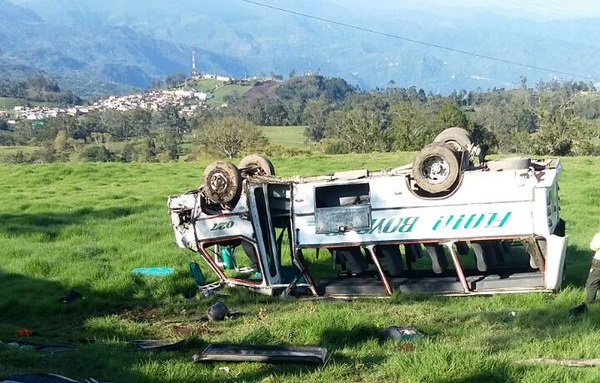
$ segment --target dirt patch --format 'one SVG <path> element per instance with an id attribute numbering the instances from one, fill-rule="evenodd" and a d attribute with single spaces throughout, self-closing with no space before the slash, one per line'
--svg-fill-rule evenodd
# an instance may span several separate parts
<path id="1" fill-rule="evenodd" d="M 120 316 L 121 318 L 140 323 L 143 322 L 156 322 L 158 318 L 160 318 L 159 310 L 156 308 L 136 308 L 138 309 L 127 310 L 121 313 Z"/>
<path id="2" fill-rule="evenodd" d="M 249 91 L 244 94 L 244 98 L 249 100 L 257 98 L 265 98 L 272 99 L 276 98 L 276 91 L 278 87 L 283 83 L 271 80 L 268 80 L 263 82 L 257 82 Z"/>

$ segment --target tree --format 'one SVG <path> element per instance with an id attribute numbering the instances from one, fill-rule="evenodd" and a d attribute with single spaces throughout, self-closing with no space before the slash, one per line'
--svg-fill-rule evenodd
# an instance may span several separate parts
<path id="1" fill-rule="evenodd" d="M 56 154 L 52 144 L 48 142 L 44 142 L 39 150 L 35 151 L 32 155 L 33 162 L 40 163 L 50 163 L 54 162 L 56 158 Z"/>
<path id="2" fill-rule="evenodd" d="M 115 160 L 115 156 L 113 152 L 103 146 L 90 146 L 82 151 L 80 157 L 83 161 L 90 162 L 111 162 Z"/>
<path id="3" fill-rule="evenodd" d="M 380 117 L 376 112 L 370 109 L 362 107 L 352 109 L 348 112 L 336 111 L 329 114 L 326 125 L 328 133 L 327 137 L 338 139 L 346 152 L 367 153 L 373 151 L 384 151 L 389 150 L 389 142 L 387 139 L 386 131 L 382 128 Z"/>
<path id="4" fill-rule="evenodd" d="M 173 88 L 182 85 L 186 80 L 186 75 L 182 73 L 178 73 L 178 74 L 167 76 L 167 77 L 164 82 L 165 87 Z"/>
<path id="5" fill-rule="evenodd" d="M 146 142 L 145 145 L 141 146 L 139 154 L 139 159 L 144 162 L 156 162 L 157 152 L 155 143 L 153 138 L 149 138 Z"/>
<path id="6" fill-rule="evenodd" d="M 537 117 L 531 101 L 533 97 L 532 93 L 528 90 L 519 89 L 514 91 L 502 92 L 494 92 L 487 95 L 487 99 L 480 102 L 481 104 L 476 108 L 475 117 L 476 123 L 486 130 L 492 133 L 496 137 L 494 147 L 490 147 L 501 152 L 519 152 L 523 141 L 523 135 L 517 133 L 523 132 L 527 135 L 537 130 Z"/>
<path id="7" fill-rule="evenodd" d="M 30 161 L 27 157 L 23 151 L 17 151 L 14 155 L 10 160 L 10 162 L 17 164 L 20 164 L 29 163 Z"/>
<path id="8" fill-rule="evenodd" d="M 62 160 L 68 160 L 69 151 L 70 147 L 69 146 L 68 137 L 66 131 L 60 130 L 54 140 L 53 145 L 54 150 L 57 156 Z"/>
<path id="9" fill-rule="evenodd" d="M 541 155 L 547 155 L 562 156 L 572 154 L 573 147 L 578 145 L 580 141 L 584 141 L 590 138 L 585 133 L 580 119 L 575 116 L 572 100 L 553 95 L 550 97 L 541 98 L 538 111 L 539 129 L 535 134 L 532 140 L 533 148 L 533 153 Z"/>
<path id="10" fill-rule="evenodd" d="M 468 128 L 468 121 L 467 117 L 463 111 L 457 105 L 453 103 L 443 102 L 440 107 L 436 114 L 436 118 L 435 120 L 438 130 L 441 131 L 449 127 L 457 127 Z"/>
<path id="11" fill-rule="evenodd" d="M 392 118 L 390 135 L 393 140 L 395 149 L 400 150 L 418 150 L 431 141 L 434 136 L 434 131 L 432 128 L 432 123 L 425 109 L 407 102 L 404 102 L 391 106 L 391 114 Z"/>
<path id="12" fill-rule="evenodd" d="M 188 125 L 184 118 L 181 117 L 179 113 L 180 109 L 176 106 L 172 105 L 167 105 L 159 111 L 154 113 L 151 121 L 153 133 L 158 133 L 162 131 L 170 131 L 174 132 L 178 135 L 182 135 L 188 131 Z"/>
<path id="13" fill-rule="evenodd" d="M 225 118 L 215 119 L 198 128 L 196 143 L 202 146 L 208 153 L 229 158 L 233 158 L 244 152 L 263 151 L 269 141 L 258 127 L 246 120 L 236 117 L 223 117 Z"/>
<path id="14" fill-rule="evenodd" d="M 128 143 L 126 144 L 125 144 L 121 153 L 117 156 L 117 160 L 120 162 L 127 162 L 125 163 L 133 162 L 135 158 L 135 151 L 133 145 L 132 145 Z"/>
<path id="15" fill-rule="evenodd" d="M 303 134 L 310 140 L 317 142 L 321 141 L 325 136 L 325 124 L 327 116 L 331 109 L 328 103 L 326 103 L 324 99 L 319 99 L 315 100 L 308 100 L 304 109 L 304 115 L 303 119 L 307 125 Z"/>
<path id="16" fill-rule="evenodd" d="M 179 150 L 180 136 L 174 132 L 167 131 L 160 134 L 155 138 L 156 146 L 160 156 L 161 162 L 177 160 L 179 157 Z"/>
<path id="17" fill-rule="evenodd" d="M 151 127 L 152 119 L 152 111 L 138 107 L 127 112 L 127 119 L 131 129 L 132 136 L 137 137 L 144 137 L 148 136 Z"/>
<path id="18" fill-rule="evenodd" d="M 100 114 L 103 130 L 109 133 L 118 141 L 127 140 L 131 135 L 131 127 L 128 120 L 126 115 L 120 111 L 114 110 L 105 110 Z"/>

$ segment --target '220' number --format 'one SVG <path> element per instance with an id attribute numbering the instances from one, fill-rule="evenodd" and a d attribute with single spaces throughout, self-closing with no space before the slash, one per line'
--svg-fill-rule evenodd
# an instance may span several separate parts
<path id="1" fill-rule="evenodd" d="M 227 221 L 223 222 L 215 223 L 211 229 L 209 230 L 211 231 L 215 231 L 224 230 L 230 228 L 234 226 L 234 222 L 232 221 Z"/>

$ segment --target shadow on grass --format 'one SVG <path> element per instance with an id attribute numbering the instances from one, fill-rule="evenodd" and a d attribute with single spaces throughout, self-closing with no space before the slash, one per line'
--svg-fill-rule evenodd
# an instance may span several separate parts
<path id="1" fill-rule="evenodd" d="M 483 371 L 467 377 L 461 377 L 456 379 L 435 381 L 435 383 L 484 383 L 499 382 L 506 383 L 519 382 L 520 380 L 514 377 L 510 372 L 510 367 L 505 365 L 501 365 L 490 371 Z"/>
<path id="2" fill-rule="evenodd" d="M 114 352 L 114 345 L 102 345 L 105 339 L 116 341 L 120 339 L 127 339 L 127 330 L 114 328 L 103 331 L 86 328 L 85 322 L 91 318 L 102 318 L 135 308 L 150 307 L 155 303 L 147 299 L 132 298 L 131 291 L 98 291 L 87 289 L 76 289 L 82 296 L 69 303 L 63 302 L 63 298 L 69 293 L 70 288 L 56 281 L 34 278 L 24 275 L 4 272 L 0 271 L 0 342 L 0 360 L 2 360 L 1 377 L 11 374 L 46 373 L 50 372 L 81 379 L 92 376 L 103 380 L 104 362 L 110 361 Z M 30 342 L 44 344 L 57 344 L 75 346 L 74 350 L 54 354 L 8 345 L 13 341 Z M 125 364 L 119 364 L 119 373 L 127 372 L 130 366 Z M 19 330 L 29 330 L 32 334 L 26 337 L 20 336 Z M 143 356 L 134 354 L 134 363 L 139 363 Z M 145 381 L 140 378 L 134 381 Z"/>
<path id="3" fill-rule="evenodd" d="M 82 297 L 67 304 L 60 301 L 70 289 L 58 282 L 0 271 L 0 341 L 7 343 L 17 340 L 46 344 L 58 344 L 74 346 L 73 350 L 51 354 L 0 343 L 0 358 L 3 362 L 0 379 L 13 374 L 56 373 L 80 380 L 90 377 L 103 381 L 164 383 L 182 381 L 181 375 L 194 381 L 215 382 L 262 381 L 266 376 L 280 377 L 305 374 L 320 368 L 313 365 L 291 364 L 250 364 L 222 363 L 194 364 L 191 358 L 209 344 L 194 335 L 187 334 L 184 349 L 176 351 L 163 351 L 141 352 L 127 342 L 133 339 L 156 336 L 152 330 L 144 331 L 153 322 L 162 320 L 157 301 L 147 298 L 135 298 L 131 291 L 114 289 L 109 291 L 78 289 Z M 273 344 L 266 331 L 260 338 L 247 340 L 255 344 Z M 22 329 L 33 331 L 33 336 L 19 339 L 17 332 Z M 216 298 L 196 302 L 200 306 L 209 306 Z M 202 329 L 206 321 L 196 319 L 196 326 Z M 255 301 L 265 302 L 271 300 L 257 295 Z M 234 300 L 242 308 L 242 296 Z M 179 373 L 174 370 L 186 365 L 185 371 Z M 96 321 L 91 326 L 89 320 Z"/>
<path id="4" fill-rule="evenodd" d="M 117 207 L 102 209 L 81 208 L 72 212 L 59 214 L 54 212 L 42 213 L 4 214 L 0 214 L 0 231 L 14 236 L 21 235 L 28 235 L 34 233 L 39 233 L 45 235 L 47 240 L 52 240 L 56 238 L 62 229 L 74 225 L 79 225 L 87 221 L 102 220 L 112 220 L 124 217 L 144 211 L 147 207 L 141 206 L 135 207 Z"/>
<path id="5" fill-rule="evenodd" d="M 570 244 L 567 248 L 564 272 L 564 277 L 563 288 L 570 287 L 580 287 L 584 286 L 587 278 L 593 256 L 592 252 L 589 248 L 583 249 Z"/>
<path id="6" fill-rule="evenodd" d="M 356 346 L 367 341 L 378 339 L 381 333 L 382 329 L 376 327 L 371 325 L 359 325 L 348 328 L 342 328 L 332 325 L 332 326 L 323 330 L 321 337 L 320 344 L 333 351 L 350 346 Z"/>

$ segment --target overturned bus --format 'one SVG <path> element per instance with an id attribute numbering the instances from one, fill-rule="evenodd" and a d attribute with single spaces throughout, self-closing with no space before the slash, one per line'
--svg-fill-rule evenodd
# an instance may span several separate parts
<path id="1" fill-rule="evenodd" d="M 560 215 L 558 178 L 562 167 L 558 159 L 533 160 L 527 157 L 488 161 L 465 129 L 449 128 L 418 153 L 412 164 L 384 171 L 355 170 L 323 176 L 285 178 L 276 176 L 271 162 L 263 156 L 253 155 L 243 158 L 238 167 L 226 161 L 216 161 L 206 168 L 202 185 L 196 190 L 168 197 L 168 206 L 177 244 L 198 254 L 218 278 L 210 286 L 240 286 L 273 295 L 294 293 L 318 296 L 373 296 L 400 293 L 434 293 L 450 295 L 486 294 L 537 291 L 555 291 L 561 286 L 566 248 L 565 224 Z"/>

